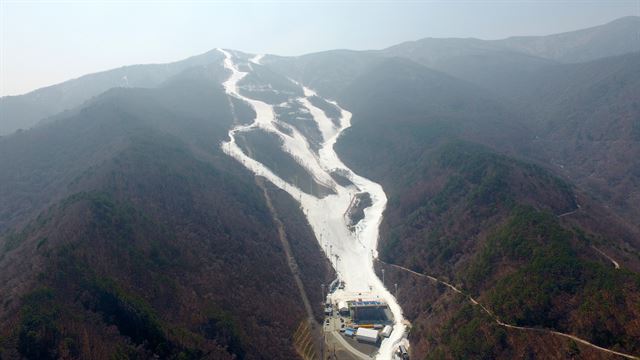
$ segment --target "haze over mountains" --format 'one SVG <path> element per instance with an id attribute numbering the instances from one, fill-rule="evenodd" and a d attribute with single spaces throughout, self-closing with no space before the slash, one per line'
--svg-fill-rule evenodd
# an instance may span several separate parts
<path id="1" fill-rule="evenodd" d="M 320 71 L 319 67 L 331 66 L 343 72 L 339 79 L 323 80 L 329 83 L 345 84 L 359 74 L 376 57 L 402 57 L 410 59 L 431 68 L 455 75 L 463 75 L 462 71 L 469 72 L 466 76 L 460 76 L 467 80 L 472 80 L 480 74 L 468 75 L 471 71 L 487 71 L 492 68 L 502 76 L 556 62 L 567 63 L 588 61 L 627 53 L 640 51 L 638 29 L 640 18 L 630 16 L 593 28 L 555 35 L 535 37 L 515 37 L 502 40 L 489 41 L 476 39 L 426 39 L 403 43 L 383 50 L 371 51 L 358 51 L 338 50 L 292 58 L 283 58 L 283 62 L 296 62 L 296 72 L 313 83 L 313 71 Z M 185 69 L 214 62 L 221 57 L 216 50 L 181 61 L 168 64 L 127 66 L 109 71 L 88 75 L 59 84 L 39 89 L 24 95 L 1 97 L 0 112 L 4 115 L 0 128 L 0 135 L 5 135 L 19 129 L 29 128 L 45 118 L 74 107 L 112 87 L 154 87 Z M 322 86 L 313 85 L 315 89 L 322 90 Z M 513 69 L 504 68 L 512 65 Z"/>
<path id="2" fill-rule="evenodd" d="M 341 135 L 334 149 L 352 170 L 382 185 L 389 199 L 380 230 L 378 271 L 386 269 L 387 285 L 398 283 L 398 300 L 412 326 L 408 335 L 414 358 L 442 359 L 535 358 L 617 359 L 616 355 L 543 331 L 531 332 L 505 328 L 465 298 L 389 264 L 449 281 L 491 309 L 497 318 L 509 324 L 570 333 L 603 348 L 640 357 L 640 17 L 625 17 L 601 26 L 556 35 L 495 40 L 426 38 L 372 51 L 337 50 L 294 57 L 267 55 L 258 64 L 249 62 L 252 55 L 232 50 L 233 57 L 252 71 L 241 83 L 241 93 L 275 106 L 278 119 L 321 145 L 322 139 L 308 112 L 292 99 L 304 95 L 301 84 L 318 92 L 314 101 L 330 119 L 340 117 L 328 98 L 353 114 L 352 126 Z M 25 94 L 0 98 L 0 358 L 146 358 L 277 359 L 312 358 L 304 349 L 313 348 L 319 356 L 320 344 L 301 340 L 318 336 L 323 289 L 336 275 L 295 198 L 256 177 L 219 147 L 235 124 L 251 124 L 257 113 L 246 103 L 227 94 L 222 84 L 230 75 L 218 50 L 169 64 L 135 65 L 85 76 Z M 241 149 L 308 193 L 324 196 L 332 192 L 282 150 L 277 139 L 258 133 L 244 135 Z M 310 317 L 303 298 L 314 306 Z"/>

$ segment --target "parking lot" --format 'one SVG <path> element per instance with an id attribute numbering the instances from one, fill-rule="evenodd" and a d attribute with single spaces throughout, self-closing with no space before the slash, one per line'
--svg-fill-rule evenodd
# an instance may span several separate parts
<path id="1" fill-rule="evenodd" d="M 374 354 L 378 352 L 378 346 L 357 341 L 354 337 L 345 336 L 344 331 L 347 327 L 350 321 L 350 317 L 345 317 L 334 314 L 330 316 L 327 316 L 323 325 L 325 333 L 325 337 L 327 345 L 327 349 L 331 351 L 335 348 L 337 353 L 341 353 L 345 356 L 345 352 L 350 354 L 349 358 L 358 359 L 371 359 Z M 336 358 L 341 360 L 344 358 L 339 356 Z M 326 358 L 331 359 L 331 357 L 327 357 Z"/>

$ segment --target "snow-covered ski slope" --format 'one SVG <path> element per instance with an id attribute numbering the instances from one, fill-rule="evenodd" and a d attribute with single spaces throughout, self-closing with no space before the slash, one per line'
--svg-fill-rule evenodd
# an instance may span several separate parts
<path id="1" fill-rule="evenodd" d="M 310 147 L 310 143 L 296 128 L 278 120 L 273 105 L 242 95 L 238 83 L 257 66 L 261 57 L 257 56 L 245 63 L 229 51 L 219 49 L 225 56 L 224 67 L 232 72 L 223 85 L 228 95 L 243 100 L 255 109 L 256 117 L 250 125 L 238 125 L 229 131 L 230 140 L 221 145 L 224 152 L 236 159 L 256 175 L 261 176 L 288 193 L 299 202 L 321 246 L 331 260 L 340 280 L 345 281 L 345 288 L 337 291 L 332 295 L 333 299 L 351 299 L 359 297 L 364 299 L 379 298 L 387 302 L 394 317 L 394 330 L 389 338 L 383 340 L 376 359 L 391 359 L 396 346 L 403 338 L 406 329 L 401 308 L 390 292 L 385 288 L 373 270 L 373 257 L 377 255 L 377 244 L 380 224 L 387 200 L 381 185 L 356 174 L 342 162 L 334 150 L 334 145 L 342 132 L 350 126 L 351 113 L 342 109 L 334 102 L 328 101 L 342 113 L 337 127 L 321 108 L 314 107 L 309 98 L 316 93 L 304 86 L 304 96 L 288 100 L 297 102 L 309 111 L 322 135 L 323 141 L 319 150 L 315 151 Z M 283 179 L 271 169 L 247 155 L 236 141 L 239 134 L 258 129 L 277 135 L 282 140 L 282 149 L 294 159 L 321 185 L 333 189 L 334 193 L 321 197 L 310 194 Z M 365 191 L 370 194 L 372 205 L 364 210 L 364 218 L 357 223 L 353 231 L 348 228 L 347 220 L 344 215 L 350 204 L 354 194 Z M 331 173 L 337 170 L 354 184 L 343 187 L 332 178 Z M 280 129 L 289 129 L 285 133 Z"/>

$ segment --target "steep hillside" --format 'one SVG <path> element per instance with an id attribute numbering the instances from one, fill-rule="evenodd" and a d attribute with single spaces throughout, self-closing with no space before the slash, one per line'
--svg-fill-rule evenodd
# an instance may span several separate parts
<path id="1" fill-rule="evenodd" d="M 484 143 L 506 154 L 527 154 L 527 144 L 531 128 L 519 127 L 518 113 L 468 84 L 422 67 L 389 63 L 387 71 L 383 65 L 355 81 L 342 98 L 354 114 L 352 127 L 337 144 L 339 152 L 350 166 L 384 185 L 389 199 L 381 234 L 380 252 L 383 261 L 445 280 L 480 300 L 501 320 L 514 325 L 551 329 L 576 335 L 601 346 L 636 355 L 640 351 L 637 339 L 640 244 L 637 236 L 596 201 L 581 193 L 576 197 L 574 188 L 544 168 L 503 155 L 468 141 Z M 544 332 L 527 333 L 497 325 L 491 316 L 468 304 L 467 299 L 430 280 L 382 263 L 387 272 L 388 285 L 397 281 L 400 303 L 414 326 L 410 336 L 417 357 L 468 359 L 530 357 L 559 359 L 575 356 L 594 359 L 606 357 L 602 352 Z M 622 267 L 616 270 L 610 257 Z"/>
<path id="2" fill-rule="evenodd" d="M 502 106 L 510 109 L 511 120 L 529 131 L 528 136 L 517 141 L 519 145 L 514 153 L 553 167 L 556 172 L 569 178 L 582 188 L 590 192 L 610 207 L 631 226 L 638 230 L 640 195 L 637 170 L 640 166 L 637 155 L 640 151 L 638 133 L 640 113 L 638 101 L 640 97 L 639 76 L 640 56 L 637 52 L 579 64 L 543 64 L 511 73 L 508 66 L 503 68 L 496 66 L 496 72 L 480 72 L 489 75 L 494 79 L 480 80 L 472 74 L 454 73 L 464 79 L 468 79 L 498 95 Z M 444 94 L 431 92 L 425 102 L 439 103 L 457 96 L 465 99 L 470 97 L 460 92 Z M 514 140 L 510 135 L 501 140 L 495 139 L 481 141 L 489 146 L 502 148 Z M 376 111 L 366 112 L 362 116 L 369 118 L 378 116 Z M 469 112 L 465 116 L 480 118 L 476 114 Z M 505 130 L 492 127 L 496 133 Z M 387 93 L 385 97 L 393 99 L 393 95 Z M 412 93 L 425 93 L 413 89 Z M 473 67 L 461 66 L 470 71 Z M 380 101 L 373 101 L 374 108 Z M 491 59 L 490 64 L 499 63 Z"/>
<path id="3" fill-rule="evenodd" d="M 545 163 L 553 164 L 557 171 L 570 178 L 605 202 L 632 225 L 638 225 L 636 219 L 640 218 L 640 161 L 637 155 L 640 151 L 640 76 L 640 54 L 636 53 L 577 65 L 553 66 L 537 73 L 531 80 L 528 92 L 519 98 L 524 105 L 523 110 L 531 115 L 527 120 L 530 127 L 536 131 L 531 153 Z"/>
<path id="4" fill-rule="evenodd" d="M 292 335 L 307 318 L 263 194 L 251 175 L 220 151 L 219 144 L 233 120 L 228 101 L 219 84 L 209 78 L 212 68 L 191 69 L 156 89 L 114 89 L 66 118 L 62 117 L 50 124 L 3 138 L 2 167 L 13 169 L 3 183 L 8 185 L 2 205 L 23 210 L 6 224 L 0 242 L 0 357 L 5 358 L 151 358 L 198 358 L 297 359 Z M 278 197 L 276 205 L 286 229 L 291 226 L 290 241 L 313 305 L 321 303 L 320 284 L 330 282 L 330 274 L 310 229 L 290 199 Z M 27 144 L 39 144 L 27 150 Z M 37 182 L 22 182 L 26 178 Z"/>
<path id="5" fill-rule="evenodd" d="M 352 126 L 336 145 L 338 150 L 350 160 L 356 169 L 379 179 L 387 190 L 388 178 L 396 176 L 389 167 L 393 164 L 401 173 L 411 172 L 415 163 L 421 159 L 426 151 L 449 139 L 461 137 L 493 145 L 505 151 L 514 150 L 527 143 L 529 136 L 527 129 L 519 124 L 517 114 L 512 112 L 508 103 L 504 103 L 489 96 L 477 87 L 471 84 L 404 59 L 388 59 L 355 80 L 343 93 L 340 100 L 353 114 Z"/>
<path id="6" fill-rule="evenodd" d="M 0 98 L 0 136 L 9 134 L 19 129 L 28 129 L 44 119 L 57 114 L 65 110 L 70 110 L 80 105 L 84 102 L 112 88 L 121 87 L 153 88 L 161 84 L 170 78 L 192 67 L 219 63 L 221 59 L 219 52 L 215 50 L 180 61 L 166 64 L 155 64 L 127 66 L 107 71 L 87 75 L 58 84 L 39 89 L 23 95 L 13 96 L 7 96 Z"/>
<path id="7" fill-rule="evenodd" d="M 640 275 L 636 270 L 640 253 L 637 245 L 624 247 L 611 231 L 595 233 L 587 229 L 601 219 L 594 217 L 585 219 L 586 225 L 557 217 L 577 207 L 570 186 L 541 168 L 507 158 L 475 145 L 453 142 L 440 148 L 394 186 L 404 188 L 402 195 L 391 198 L 383 227 L 381 259 L 386 263 L 395 264 L 442 279 L 461 289 L 489 308 L 502 321 L 514 325 L 555 330 L 575 335 L 604 347 L 633 354 L 639 354 L 638 334 Z M 411 337 L 418 353 L 433 358 L 512 358 L 517 354 L 542 358 L 564 358 L 583 354 L 584 358 L 601 358 L 605 355 L 550 334 L 543 334 L 544 341 L 555 346 L 540 347 L 534 342 L 523 340 L 527 331 L 497 326 L 492 317 L 469 304 L 468 300 L 427 279 L 397 273 L 395 269 L 383 263 L 383 267 L 393 274 L 388 279 L 399 282 L 400 301 L 414 322 Z M 488 340 L 480 345 L 471 334 L 484 333 Z M 617 260 L 622 268 L 617 270 L 605 253 Z M 411 290 L 420 281 L 419 291 Z"/>
<path id="8" fill-rule="evenodd" d="M 511 77 L 525 74 L 555 62 L 583 62 L 640 51 L 640 17 L 630 16 L 591 28 L 570 32 L 545 36 L 514 37 L 500 40 L 458 39 L 439 39 L 429 38 L 402 43 L 382 50 L 364 51 L 336 50 L 293 57 L 267 56 L 263 62 L 274 69 L 315 89 L 325 96 L 333 98 L 355 78 L 386 57 L 404 57 L 429 67 L 503 93 L 516 84 Z M 18 96 L 7 96 L 0 98 L 0 136 L 11 133 L 19 129 L 27 129 L 44 119 L 77 106 L 83 102 L 113 87 L 155 87 L 167 79 L 190 67 L 218 63 L 221 59 L 219 51 L 212 51 L 174 63 L 164 64 L 134 65 L 88 75 Z M 249 55 L 237 51 L 233 53 L 248 59 Z"/>
<path id="9" fill-rule="evenodd" d="M 168 65 L 137 65 L 91 75 L 0 101 L 0 359 L 103 359 L 122 358 L 295 359 L 315 352 L 296 341 L 310 333 L 304 345 L 317 343 L 323 289 L 335 276 L 296 201 L 222 152 L 220 145 L 234 124 L 250 124 L 258 114 L 241 99 L 243 95 L 269 103 L 278 121 L 265 118 L 283 137 L 252 127 L 233 136 L 240 150 L 307 194 L 322 196 L 336 192 L 296 161 L 301 155 L 313 165 L 325 131 L 340 120 L 339 109 L 320 96 L 335 100 L 354 116 L 334 147 L 349 169 L 382 185 L 388 200 L 380 231 L 378 271 L 385 271 L 387 289 L 393 289 L 411 326 L 409 337 L 414 358 L 441 359 L 614 359 L 615 355 L 596 346 L 640 357 L 640 87 L 639 17 L 628 17 L 598 27 L 563 34 L 488 41 L 473 39 L 423 39 L 376 51 L 337 50 L 294 57 L 265 56 L 258 64 L 249 62 L 254 56 L 229 49 L 229 59 L 248 75 L 226 91 L 221 84 L 229 75 L 217 50 Z M 347 215 L 332 212 L 337 224 L 367 216 L 366 207 L 385 197 L 368 195 Z M 284 151 L 281 147 L 295 129 L 308 140 L 309 154 L 303 142 Z M 331 161 L 330 174 L 339 184 L 351 184 Z M 327 121 L 317 122 L 307 101 L 326 113 Z M 321 95 L 298 100 L 304 94 L 298 81 Z"/>
<path id="10" fill-rule="evenodd" d="M 399 44 L 374 53 L 384 56 L 398 56 L 418 62 L 426 66 L 474 83 L 502 95 L 509 96 L 514 91 L 520 91 L 528 88 L 527 79 L 536 77 L 542 69 L 557 62 L 568 63 L 586 62 L 640 51 L 640 17 L 625 17 L 603 25 L 576 31 L 546 36 L 515 37 L 499 40 L 462 39 L 456 38 L 445 39 L 429 38 Z"/>
<path id="11" fill-rule="evenodd" d="M 492 43 L 501 47 L 526 54 L 567 63 L 583 62 L 640 51 L 640 16 L 627 16 L 602 25 L 580 30 L 545 36 L 535 36 L 513 37 L 502 40 L 493 41 Z"/>
<path id="12" fill-rule="evenodd" d="M 427 38 L 421 40 L 403 43 L 382 50 L 381 54 L 388 57 L 396 56 L 412 60 L 433 69 L 441 71 L 456 77 L 473 83 L 498 94 L 503 94 L 515 86 L 521 86 L 526 87 L 526 83 L 514 82 L 514 77 L 518 79 L 545 66 L 555 63 L 555 61 L 505 48 L 484 40 L 474 39 L 447 39 Z"/>
<path id="13" fill-rule="evenodd" d="M 306 86 L 315 90 L 324 97 L 336 99 L 343 90 L 356 78 L 382 59 L 373 52 L 366 52 L 346 50 L 335 50 L 325 52 L 309 54 L 297 57 L 266 56 L 262 62 L 267 66 L 285 75 L 302 83 Z"/>
<path id="14" fill-rule="evenodd" d="M 628 270 L 615 270 L 611 262 L 598 251 L 614 256 L 622 265 L 638 263 L 637 246 L 620 252 L 618 238 L 587 232 L 581 224 L 560 222 L 555 217 L 576 207 L 569 186 L 542 169 L 495 154 L 481 147 L 460 143 L 454 143 L 442 147 L 418 164 L 414 172 L 405 175 L 392 188 L 402 194 L 390 198 L 382 234 L 381 252 L 382 260 L 448 281 L 485 304 L 503 321 L 516 325 L 555 329 L 577 335 L 603 346 L 637 354 L 636 332 L 639 275 Z M 540 358 L 565 358 L 575 351 L 585 358 L 603 358 L 603 354 L 550 335 L 529 333 L 497 326 L 492 318 L 469 303 L 467 299 L 426 278 L 420 278 L 382 263 L 390 284 L 398 282 L 400 300 L 407 314 L 414 322 L 411 336 L 416 354 L 430 354 L 430 358 L 513 358 L 518 354 Z M 478 333 L 484 333 L 485 341 L 476 341 Z M 586 222 L 598 222 L 597 218 L 589 218 Z"/>
<path id="15" fill-rule="evenodd" d="M 49 124 L 0 139 L 0 162 L 4 170 L 0 174 L 0 181 L 3 185 L 0 189 L 0 234 L 9 227 L 21 224 L 40 211 L 52 200 L 59 200 L 69 193 L 68 186 L 84 172 L 111 157 L 125 146 L 128 135 L 143 131 L 144 126 L 151 126 L 175 133 L 187 141 L 202 148 L 212 148 L 223 138 L 225 130 L 230 126 L 232 117 L 227 99 L 215 78 L 222 70 L 218 67 L 208 67 L 184 72 L 157 89 L 114 89 L 88 103 L 85 107 L 77 109 Z"/>
<path id="16" fill-rule="evenodd" d="M 626 17 L 596 27 L 570 32 L 545 36 L 514 37 L 500 40 L 485 40 L 470 38 L 428 38 L 401 43 L 382 50 L 361 51 L 337 50 L 309 54 L 297 57 L 287 57 L 269 56 L 264 59 L 265 64 L 317 90 L 325 96 L 334 98 L 353 81 L 385 58 L 399 57 L 411 60 L 427 67 L 473 83 L 502 96 L 510 96 L 514 90 L 518 93 L 528 88 L 527 79 L 536 77 L 541 69 L 553 64 L 585 62 L 640 51 L 640 17 Z"/>

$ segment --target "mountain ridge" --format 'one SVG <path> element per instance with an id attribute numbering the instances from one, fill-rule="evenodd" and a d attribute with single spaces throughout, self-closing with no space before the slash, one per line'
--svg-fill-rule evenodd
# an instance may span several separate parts
<path id="1" fill-rule="evenodd" d="M 220 53 L 214 49 L 179 61 L 163 64 L 145 64 L 125 66 L 110 70 L 86 75 L 60 83 L 37 89 L 22 95 L 0 97 L 0 136 L 33 126 L 40 120 L 81 104 L 84 101 L 111 87 L 120 86 L 130 86 L 153 87 L 158 85 L 164 80 L 191 66 L 204 65 L 221 60 Z M 471 38 L 427 38 L 398 44 L 384 49 L 359 51 L 351 50 L 331 50 L 294 57 L 268 56 L 266 63 L 289 62 L 293 59 L 317 58 L 337 53 L 353 55 L 350 61 L 342 62 L 354 69 L 353 64 L 348 64 L 355 59 L 361 59 L 362 55 L 369 56 L 398 56 L 398 52 L 407 52 L 401 48 L 427 42 L 443 43 L 450 42 L 445 47 L 454 46 L 455 51 L 465 53 L 467 57 L 472 54 L 489 54 L 494 57 L 497 52 L 507 56 L 502 61 L 513 62 L 512 56 L 523 59 L 528 57 L 532 62 L 525 68 L 537 67 L 542 63 L 559 60 L 552 57 L 545 57 L 532 51 L 518 51 L 518 46 L 507 44 L 525 39 L 543 41 L 554 36 L 569 37 L 579 35 L 585 32 L 598 34 L 598 31 L 609 32 L 610 28 L 614 27 L 613 35 L 602 34 L 603 38 L 615 36 L 626 29 L 638 27 L 636 37 L 622 41 L 616 49 L 603 50 L 601 55 L 581 58 L 580 61 L 592 60 L 602 57 L 617 55 L 626 52 L 640 51 L 640 17 L 630 16 L 585 29 L 553 35 L 522 37 L 515 37 L 499 40 L 483 40 Z M 429 66 L 435 66 L 437 70 L 448 70 L 455 74 L 463 70 L 464 66 L 457 66 L 451 71 L 451 58 L 459 57 L 462 53 L 455 56 L 447 55 L 435 64 L 434 60 L 422 61 Z M 101 85 L 87 88 L 88 80 L 101 81 Z M 468 43 L 467 46 L 456 45 L 461 42 Z M 517 66 L 513 71 L 522 71 Z M 429 56 L 437 55 L 431 51 Z M 606 44 L 611 41 L 601 40 Z"/>
<path id="2" fill-rule="evenodd" d="M 387 201 L 380 229 L 378 270 L 387 269 L 385 287 L 398 283 L 397 299 L 413 327 L 409 333 L 412 356 L 434 359 L 605 358 L 607 354 L 565 338 L 555 337 L 546 330 L 566 332 L 608 349 L 634 354 L 640 352 L 640 234 L 634 201 L 640 188 L 637 158 L 640 81 L 637 51 L 574 64 L 528 55 L 479 40 L 460 39 L 445 45 L 437 60 L 428 46 L 412 52 L 338 50 L 295 57 L 266 56 L 256 65 L 249 54 L 231 50 L 223 52 L 238 65 L 236 69 L 211 52 L 168 72 L 149 70 L 154 79 L 140 80 L 139 87 L 119 87 L 118 71 L 73 99 L 71 109 L 48 108 L 50 116 L 31 128 L 0 137 L 0 319 L 0 357 L 12 359 L 71 358 L 133 358 L 292 359 L 301 357 L 300 329 L 308 329 L 305 354 L 320 353 L 324 290 L 336 275 L 304 213 L 294 197 L 257 177 L 221 147 L 233 126 L 250 124 L 264 112 L 239 98 L 261 99 L 278 121 L 272 124 L 286 136 L 298 131 L 308 140 L 312 159 L 322 142 L 323 129 L 310 113 L 316 107 L 328 126 L 336 126 L 343 114 L 326 97 L 352 113 L 350 126 L 336 139 L 335 150 L 347 168 L 381 185 Z M 277 137 L 259 131 L 237 134 L 239 151 L 301 189 L 302 196 L 333 194 L 330 188 L 322 188 Z M 473 296 L 506 323 L 540 329 L 529 334 L 506 328 L 448 287 L 427 282 L 427 275 L 439 278 Z M 238 96 L 230 96 L 225 84 L 231 70 L 250 73 L 238 83 Z M 312 315 L 308 315 L 297 287 L 307 289 Z M 347 187 L 354 184 L 333 173 L 327 175 Z M 301 85 L 317 90 L 319 96 L 309 96 Z"/>

